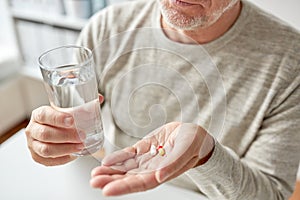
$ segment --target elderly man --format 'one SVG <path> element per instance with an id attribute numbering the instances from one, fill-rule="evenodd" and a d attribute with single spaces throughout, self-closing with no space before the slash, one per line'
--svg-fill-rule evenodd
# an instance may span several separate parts
<path id="1" fill-rule="evenodd" d="M 104 158 L 102 165 L 92 171 L 91 186 L 102 189 L 105 195 L 117 195 L 141 191 L 153 188 L 166 181 L 194 190 L 200 191 L 211 199 L 286 199 L 293 191 L 299 159 L 300 145 L 300 106 L 299 102 L 300 86 L 300 36 L 298 32 L 276 18 L 264 12 L 247 1 L 231 0 L 139 0 L 110 7 L 96 14 L 82 32 L 79 41 L 80 45 L 93 49 L 99 81 L 100 93 L 104 95 L 105 100 L 102 106 L 104 126 L 108 140 L 114 145 L 125 149 L 113 153 Z M 70 154 L 84 148 L 77 136 L 72 117 L 65 113 L 61 113 L 49 107 L 40 107 L 33 112 L 31 121 L 26 130 L 29 148 L 35 161 L 47 165 L 56 165 L 65 163 L 75 159 Z"/>

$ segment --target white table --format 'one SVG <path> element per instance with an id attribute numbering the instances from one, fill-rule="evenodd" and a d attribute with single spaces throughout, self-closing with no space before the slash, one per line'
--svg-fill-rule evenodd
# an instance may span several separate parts
<path id="1" fill-rule="evenodd" d="M 81 200 L 85 199 L 90 200 L 116 200 L 120 199 L 125 200 L 150 200 L 161 199 L 184 200 L 206 200 L 206 198 L 197 193 L 166 184 L 164 184 L 157 188 L 149 191 L 116 197 L 103 197 L 100 189 L 94 189 L 89 186 L 90 173 L 91 169 L 100 164 L 98 161 L 92 157 L 84 157 L 62 166 L 46 167 L 36 163 L 33 161 L 27 148 L 26 139 L 24 130 L 22 130 L 4 143 L 0 147 L 0 200 L 53 200 L 57 199 L 62 200 Z"/>

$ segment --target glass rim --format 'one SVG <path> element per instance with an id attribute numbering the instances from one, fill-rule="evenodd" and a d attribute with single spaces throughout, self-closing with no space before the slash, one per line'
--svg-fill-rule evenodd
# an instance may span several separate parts
<path id="1" fill-rule="evenodd" d="M 72 66 L 72 68 L 78 68 L 85 65 L 91 61 L 92 59 L 93 61 L 93 54 L 91 50 L 89 48 L 81 46 L 75 45 L 64 45 L 62 46 L 56 47 L 48 50 L 41 54 L 38 58 L 38 64 L 40 68 L 51 71 L 52 70 L 56 70 L 59 68 L 55 67 L 48 67 L 42 64 L 42 59 L 48 54 L 57 50 L 65 48 L 72 48 L 83 49 L 88 53 L 88 57 L 84 62 L 76 64 L 77 65 Z M 62 67 L 61 66 L 59 67 L 60 69 L 65 68 L 70 68 L 70 66 Z"/>

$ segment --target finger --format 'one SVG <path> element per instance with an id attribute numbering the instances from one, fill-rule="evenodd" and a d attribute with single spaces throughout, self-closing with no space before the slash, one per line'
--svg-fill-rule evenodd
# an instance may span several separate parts
<path id="1" fill-rule="evenodd" d="M 95 188 L 101 188 L 101 189 L 107 184 L 118 179 L 124 178 L 124 174 L 126 174 L 122 171 L 116 170 L 110 167 L 104 166 L 100 166 L 95 168 L 94 168 L 91 173 L 91 176 L 90 185 Z"/>
<path id="2" fill-rule="evenodd" d="M 32 120 L 38 123 L 58 127 L 70 127 L 73 125 L 74 121 L 74 120 L 71 114 L 61 112 L 57 111 L 51 107 L 49 106 L 43 106 L 36 109 L 32 112 Z"/>
<path id="3" fill-rule="evenodd" d="M 115 165 L 115 164 L 124 162 L 125 161 L 136 156 L 136 149 L 133 147 L 128 147 L 124 149 L 119 151 L 114 152 L 111 154 L 105 157 L 102 161 L 102 165 L 107 166 Z"/>
<path id="4" fill-rule="evenodd" d="M 118 163 L 115 165 L 111 165 L 110 167 L 116 170 L 123 171 L 123 172 L 127 172 L 133 169 L 138 168 L 138 164 L 136 160 L 137 159 L 131 158 L 127 160 L 126 160 L 122 163 Z"/>
<path id="5" fill-rule="evenodd" d="M 53 166 L 62 165 L 67 163 L 75 159 L 77 158 L 75 156 L 71 156 L 69 155 L 60 157 L 52 158 L 46 158 L 42 157 L 36 153 L 31 149 L 30 150 L 31 154 L 34 161 L 40 164 L 47 166 Z"/>
<path id="6" fill-rule="evenodd" d="M 136 159 L 132 158 L 131 158 L 127 160 L 126 160 L 123 162 L 117 163 L 113 165 L 110 165 L 109 167 L 117 171 L 120 171 L 124 173 L 129 171 L 138 167 L 138 163 Z"/>
<path id="7" fill-rule="evenodd" d="M 30 136 L 34 139 L 42 142 L 53 143 L 81 143 L 82 141 L 85 136 L 86 135 L 82 132 L 77 133 L 77 131 L 76 130 L 71 128 L 67 129 L 62 128 L 58 128 L 46 125 L 41 125 L 36 123 L 31 125 L 30 130 Z"/>
<path id="8" fill-rule="evenodd" d="M 46 158 L 53 158 L 65 156 L 70 154 L 73 153 L 80 151 L 84 148 L 84 145 L 81 143 L 76 144 L 70 143 L 61 144 L 49 143 L 45 143 L 35 140 L 33 140 L 31 144 L 31 146 L 32 150 L 40 156 Z"/>
<path id="9" fill-rule="evenodd" d="M 124 172 L 119 170 L 114 169 L 110 167 L 104 166 L 100 166 L 95 168 L 91 171 L 91 177 L 94 177 L 100 175 L 111 175 L 120 174 L 124 174 Z"/>
<path id="10" fill-rule="evenodd" d="M 151 145 L 158 146 L 159 142 L 157 141 L 155 137 L 153 137 L 149 138 L 143 139 L 139 141 L 135 144 L 133 146 L 135 149 L 137 157 L 138 156 L 144 155 L 150 151 Z"/>
<path id="11" fill-rule="evenodd" d="M 110 175 L 100 175 L 102 176 L 97 176 L 92 178 L 90 181 L 90 185 L 94 188 L 98 188 L 102 189 L 104 186 L 113 181 L 114 181 L 114 178 Z"/>
<path id="12" fill-rule="evenodd" d="M 120 179 L 110 182 L 103 187 L 103 195 L 108 196 L 113 196 L 126 194 L 135 192 L 139 192 L 154 188 L 155 187 L 159 185 L 155 178 L 154 173 L 149 173 L 145 174 L 141 174 L 125 176 L 123 179 Z"/>
<path id="13" fill-rule="evenodd" d="M 91 177 L 90 184 L 93 188 L 98 188 L 102 189 L 104 186 L 113 181 L 124 178 L 124 175 L 120 175 L 118 174 L 116 175 L 102 175 L 96 176 L 92 178 Z"/>

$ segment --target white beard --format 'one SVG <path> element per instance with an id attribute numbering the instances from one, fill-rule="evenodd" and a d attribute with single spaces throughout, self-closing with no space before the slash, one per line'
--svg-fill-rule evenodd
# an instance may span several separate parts
<path id="1" fill-rule="evenodd" d="M 171 8 L 167 5 L 161 3 L 161 0 L 158 0 L 163 18 L 167 25 L 176 29 L 187 30 L 193 30 L 197 28 L 205 28 L 210 26 L 216 22 L 226 11 L 234 6 L 239 0 L 232 0 L 225 6 L 215 11 L 210 15 L 194 16 L 188 16 L 182 13 L 175 9 Z"/>

